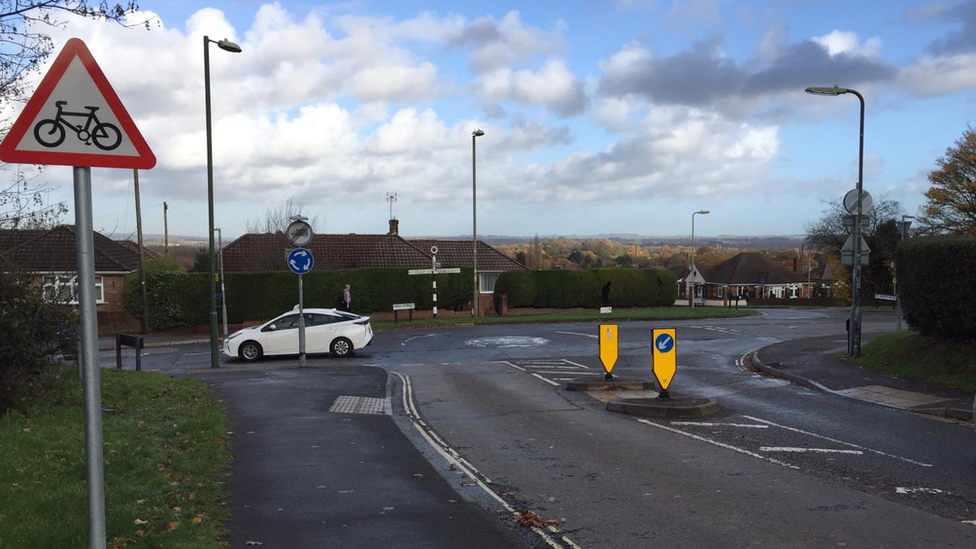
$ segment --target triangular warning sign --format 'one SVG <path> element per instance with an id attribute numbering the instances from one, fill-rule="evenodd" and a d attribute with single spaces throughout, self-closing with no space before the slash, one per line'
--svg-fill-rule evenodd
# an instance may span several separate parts
<path id="1" fill-rule="evenodd" d="M 155 157 L 83 41 L 73 37 L 66 44 L 0 146 L 0 160 L 9 163 L 19 163 L 118 168 L 149 169 L 156 165 Z"/>

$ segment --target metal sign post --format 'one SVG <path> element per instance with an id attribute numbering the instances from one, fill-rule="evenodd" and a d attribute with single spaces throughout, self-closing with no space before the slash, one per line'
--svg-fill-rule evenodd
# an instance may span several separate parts
<path id="1" fill-rule="evenodd" d="M 310 271 L 314 264 L 314 259 L 310 250 L 302 248 L 311 242 L 314 235 L 310 224 L 308 224 L 304 216 L 297 215 L 290 217 L 292 221 L 285 230 L 286 239 L 296 248 L 288 254 L 287 263 L 290 270 L 298 275 L 299 313 L 299 345 L 300 367 L 306 367 L 306 347 L 303 290 L 303 275 Z"/>
<path id="2" fill-rule="evenodd" d="M 72 166 L 75 212 L 77 292 L 80 340 L 78 358 L 84 388 L 84 421 L 88 502 L 88 538 L 86 546 L 90 549 L 106 549 L 104 467 L 99 363 L 98 358 L 91 178 L 91 167 L 150 169 L 157 163 L 155 157 L 90 52 L 80 39 L 69 39 L 0 144 L 0 161 L 11 163 Z"/>
<path id="3" fill-rule="evenodd" d="M 436 260 L 436 254 L 439 252 L 437 246 L 433 246 L 429 249 L 432 256 L 432 269 L 414 269 L 408 270 L 408 275 L 424 275 L 428 274 L 433 275 L 432 280 L 433 304 L 432 308 L 433 312 L 433 318 L 437 320 L 437 286 L 436 275 L 441 274 L 456 274 L 460 273 L 460 268 L 449 268 L 443 269 L 439 268 L 440 264 Z"/>

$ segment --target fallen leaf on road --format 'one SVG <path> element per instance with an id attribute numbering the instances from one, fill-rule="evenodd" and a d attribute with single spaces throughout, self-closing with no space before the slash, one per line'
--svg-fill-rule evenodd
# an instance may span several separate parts
<path id="1" fill-rule="evenodd" d="M 558 520 L 547 519 L 528 509 L 525 509 L 518 512 L 518 516 L 516 520 L 519 525 L 525 527 L 539 527 L 558 526 L 561 522 Z"/>
<path id="2" fill-rule="evenodd" d="M 451 463 L 449 469 L 453 471 L 457 471 L 458 469 L 457 465 L 453 463 Z"/>
<path id="3" fill-rule="evenodd" d="M 478 481 L 479 480 L 475 479 L 471 481 L 469 481 L 461 482 L 461 486 L 470 487 L 478 485 Z"/>
<path id="4" fill-rule="evenodd" d="M 337 492 L 340 494 L 349 494 L 354 493 L 354 490 L 341 490 Z"/>

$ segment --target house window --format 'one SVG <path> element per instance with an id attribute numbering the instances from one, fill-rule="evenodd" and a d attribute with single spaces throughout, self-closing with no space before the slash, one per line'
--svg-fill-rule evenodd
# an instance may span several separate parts
<path id="1" fill-rule="evenodd" d="M 498 273 L 479 273 L 480 281 L 480 293 L 486 294 L 490 294 L 494 293 L 495 286 L 497 282 L 499 275 Z"/>
<path id="2" fill-rule="evenodd" d="M 717 297 L 719 298 L 723 298 L 724 296 L 724 287 L 720 286 L 718 286 L 717 289 Z"/>
<path id="3" fill-rule="evenodd" d="M 73 305 L 78 305 L 77 296 L 77 277 L 69 275 L 48 275 L 43 277 L 43 297 L 49 301 Z M 104 286 L 103 277 L 99 276 L 95 276 L 95 292 L 96 304 L 104 304 Z"/>

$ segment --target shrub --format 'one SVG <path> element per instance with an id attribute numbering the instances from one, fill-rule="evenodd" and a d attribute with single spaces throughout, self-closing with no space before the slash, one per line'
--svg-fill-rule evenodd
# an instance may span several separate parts
<path id="1" fill-rule="evenodd" d="M 142 307 L 139 289 L 139 275 L 137 271 L 126 275 L 123 282 L 122 298 L 124 309 L 138 318 L 142 319 Z M 176 262 L 166 258 L 161 257 L 155 259 L 149 260 L 144 263 L 144 267 L 146 272 L 147 286 L 147 294 L 148 292 L 148 281 L 156 272 L 173 271 L 183 271 L 184 269 Z"/>
<path id="2" fill-rule="evenodd" d="M 944 339 L 955 339 L 970 340 L 976 339 L 976 287 L 971 283 L 976 277 L 976 236 L 947 236 L 946 237 L 914 238 L 903 242 L 898 246 L 895 256 L 897 267 L 898 285 L 906 320 L 911 327 L 923 334 Z"/>
<path id="3" fill-rule="evenodd" d="M 675 276 L 669 271 L 658 269 L 651 270 L 637 269 L 581 269 L 568 271 L 557 270 L 551 271 L 508 271 L 500 275 L 495 287 L 495 300 L 497 309 L 501 295 L 507 295 L 509 307 L 567 308 L 572 307 L 595 308 L 601 306 L 601 289 L 607 281 L 611 282 L 610 303 L 618 307 L 641 307 L 670 306 L 675 302 L 677 291 Z"/>
<path id="4" fill-rule="evenodd" d="M 352 310 L 358 314 L 392 310 L 392 303 L 415 302 L 418 309 L 430 309 L 432 304 L 431 276 L 409 276 L 406 269 L 383 268 L 327 271 L 313 271 L 303 277 L 304 307 L 332 308 L 338 306 L 338 296 L 346 283 L 352 286 Z M 147 280 L 150 308 L 150 322 L 153 328 L 161 329 L 209 323 L 209 290 L 208 273 L 161 272 L 155 274 Z M 280 272 L 231 273 L 225 276 L 229 322 L 255 321 L 271 318 L 293 308 L 298 302 L 298 285 L 297 274 Z M 448 308 L 456 304 L 468 305 L 472 291 L 473 277 L 470 269 L 462 269 L 461 274 L 437 276 L 439 307 Z"/>
<path id="5" fill-rule="evenodd" d="M 74 335 L 77 318 L 75 311 L 70 307 L 46 301 L 41 294 L 41 289 L 31 276 L 18 270 L 15 266 L 0 259 L 0 335 L 0 383 L 0 413 L 15 408 L 19 408 L 28 401 L 37 399 L 57 379 L 50 367 L 60 351 L 59 331 L 66 331 Z M 72 347 L 75 337 L 68 337 L 68 347 Z"/>

